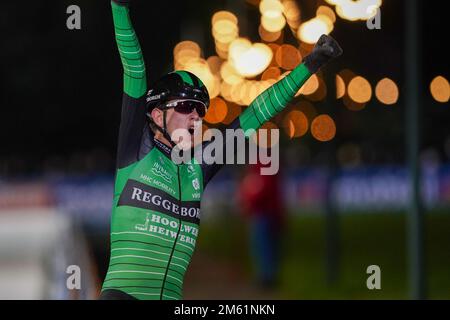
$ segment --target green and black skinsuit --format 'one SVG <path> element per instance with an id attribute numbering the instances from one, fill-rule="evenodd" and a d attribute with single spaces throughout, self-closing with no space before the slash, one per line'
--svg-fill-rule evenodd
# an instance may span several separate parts
<path id="1" fill-rule="evenodd" d="M 193 157 L 189 163 L 176 165 L 171 159 L 171 148 L 154 138 L 154 134 L 150 131 L 146 114 L 146 99 L 147 86 L 144 61 L 140 46 L 129 16 L 128 1 L 113 0 L 111 3 L 117 43 L 124 71 L 124 90 L 118 148 L 111 227 L 111 247 L 109 268 L 102 288 L 101 299 L 182 299 L 183 279 L 194 251 L 199 229 L 201 196 L 206 185 L 220 168 L 217 164 L 198 164 Z M 322 65 L 330 59 L 329 52 L 315 56 L 311 55 L 287 76 L 259 95 L 232 124 L 228 128 L 256 129 L 283 109 L 292 99 L 302 85 Z M 186 72 L 178 71 L 179 76 L 189 85 L 194 81 Z M 326 48 L 332 53 L 334 49 Z"/>

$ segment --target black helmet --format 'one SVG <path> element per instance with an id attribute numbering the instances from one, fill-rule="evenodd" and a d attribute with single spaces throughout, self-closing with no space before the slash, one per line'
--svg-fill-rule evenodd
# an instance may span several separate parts
<path id="1" fill-rule="evenodd" d="M 167 103 L 173 100 L 195 100 L 201 102 L 205 108 L 205 114 L 209 106 L 209 95 L 207 89 L 201 80 L 193 74 L 187 71 L 175 71 L 165 75 L 158 80 L 147 93 L 146 100 L 147 114 L 150 125 L 150 127 L 159 130 L 174 148 L 175 143 L 173 142 L 167 129 L 166 118 L 166 109 L 171 108 Z M 152 119 L 150 113 L 156 107 L 163 109 L 163 126 L 159 127 Z"/>
<path id="2" fill-rule="evenodd" d="M 147 111 L 150 112 L 153 108 L 164 105 L 166 103 L 172 100 L 181 99 L 190 99 L 199 101 L 203 103 L 207 110 L 209 106 L 209 95 L 207 89 L 201 80 L 196 76 L 194 74 L 187 71 L 174 71 L 163 76 L 154 84 L 148 92 L 146 98 Z"/>

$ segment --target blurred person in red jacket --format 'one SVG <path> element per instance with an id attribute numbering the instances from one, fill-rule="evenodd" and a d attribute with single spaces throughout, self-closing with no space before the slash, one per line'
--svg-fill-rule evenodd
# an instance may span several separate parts
<path id="1" fill-rule="evenodd" d="M 251 254 L 258 284 L 265 288 L 273 288 L 277 281 L 280 256 L 280 250 L 281 230 L 283 226 L 284 214 L 279 179 L 279 172 L 275 175 L 261 175 L 261 167 L 265 166 L 258 162 L 257 164 L 247 166 L 245 174 L 240 184 L 239 191 L 239 199 L 243 210 L 249 221 L 250 244 Z"/>

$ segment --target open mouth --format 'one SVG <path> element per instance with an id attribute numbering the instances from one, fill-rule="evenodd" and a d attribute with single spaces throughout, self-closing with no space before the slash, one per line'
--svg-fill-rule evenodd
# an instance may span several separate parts
<path id="1" fill-rule="evenodd" d="M 201 129 L 202 122 L 200 121 L 195 121 L 189 125 L 188 126 L 188 131 L 192 138 L 195 134 L 196 134 L 199 129 Z"/>

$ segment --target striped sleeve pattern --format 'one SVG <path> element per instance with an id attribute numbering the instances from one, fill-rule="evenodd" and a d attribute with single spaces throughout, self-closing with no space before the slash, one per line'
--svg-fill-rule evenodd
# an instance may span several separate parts
<path id="1" fill-rule="evenodd" d="M 273 117 L 284 109 L 293 98 L 298 91 L 309 78 L 312 75 L 304 64 L 299 64 L 292 72 L 259 95 L 239 117 L 241 128 L 245 131 L 247 136 L 251 135 L 251 131 L 247 131 L 250 129 L 256 130 Z"/>
<path id="2" fill-rule="evenodd" d="M 194 251 L 195 245 L 173 240 L 170 236 L 158 235 L 146 232 L 111 232 L 111 253 L 109 266 L 102 290 L 115 289 L 122 291 L 139 299 L 152 300 L 178 300 L 183 298 L 183 280 Z M 177 238 L 186 237 L 185 231 L 180 231 Z M 160 226 L 152 222 L 154 230 Z"/>
<path id="3" fill-rule="evenodd" d="M 147 88 L 145 66 L 145 65 L 140 45 L 131 22 L 129 14 L 129 8 L 124 5 L 120 5 L 112 1 L 111 3 L 112 9 L 115 32 L 115 36 L 124 71 L 124 92 L 134 98 L 139 98 L 145 94 Z"/>

